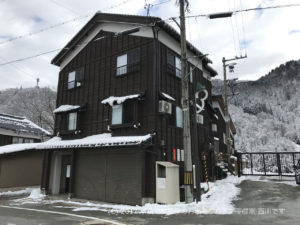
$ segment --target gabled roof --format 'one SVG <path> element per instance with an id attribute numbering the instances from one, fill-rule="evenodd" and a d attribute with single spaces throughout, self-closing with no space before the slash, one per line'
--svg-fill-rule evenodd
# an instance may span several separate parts
<path id="1" fill-rule="evenodd" d="M 51 62 L 53 64 L 59 66 L 63 60 L 68 54 L 97 24 L 105 22 L 118 22 L 135 24 L 138 26 L 149 25 L 155 25 L 162 29 L 180 43 L 180 35 L 174 28 L 158 17 L 153 17 L 133 15 L 114 14 L 97 12 L 79 32 L 75 35 L 59 53 L 55 56 Z M 214 69 L 206 64 L 213 62 L 208 58 L 204 57 L 203 61 L 207 70 L 212 73 L 211 77 L 217 75 L 217 73 Z M 187 48 L 196 55 L 203 56 L 201 55 L 205 55 L 201 52 L 193 45 L 189 42 L 187 42 Z"/>
<path id="2" fill-rule="evenodd" d="M 7 130 L 15 131 L 16 132 L 29 133 L 37 135 L 50 135 L 50 133 L 37 125 L 30 121 L 26 118 L 7 114 L 0 113 L 0 128 Z"/>

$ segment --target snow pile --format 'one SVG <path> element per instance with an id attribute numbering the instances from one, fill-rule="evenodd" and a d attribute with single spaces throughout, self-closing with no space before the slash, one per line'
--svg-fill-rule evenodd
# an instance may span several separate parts
<path id="1" fill-rule="evenodd" d="M 163 92 L 161 92 L 162 96 L 169 100 L 174 101 L 176 101 L 174 100 L 176 99 L 171 96 Z"/>
<path id="2" fill-rule="evenodd" d="M 0 192 L 0 197 L 7 197 L 16 196 L 29 194 L 35 189 L 31 188 L 25 188 L 27 189 L 17 190 L 19 191 L 14 191 Z"/>
<path id="3" fill-rule="evenodd" d="M 63 140 L 59 137 L 54 137 L 46 142 L 40 143 L 17 144 L 13 144 L 0 147 L 0 155 L 15 152 L 28 150 L 41 149 L 74 148 L 87 148 L 94 147 L 117 146 L 125 146 L 138 145 L 143 143 L 151 139 L 151 135 L 149 134 L 141 136 L 116 136 L 112 137 L 111 133 L 103 133 L 105 134 L 100 134 L 86 137 L 81 139 L 69 140 Z"/>
<path id="4" fill-rule="evenodd" d="M 45 197 L 45 195 L 41 193 L 40 189 L 38 188 L 36 188 L 32 190 L 30 194 L 27 198 L 28 199 L 41 199 Z"/>
<path id="5" fill-rule="evenodd" d="M 228 176 L 228 178 L 214 183 L 210 183 L 210 191 L 207 193 L 202 195 L 202 201 L 198 203 L 194 202 L 189 204 L 187 204 L 180 202 L 171 205 L 151 204 L 147 204 L 143 206 L 115 205 L 116 204 L 101 204 L 88 202 L 82 203 L 83 202 L 67 201 L 59 200 L 51 201 L 52 204 L 59 203 L 63 203 L 69 208 L 74 208 L 73 211 L 100 211 L 112 213 L 141 214 L 156 214 L 161 215 L 184 214 L 192 213 L 197 214 L 230 214 L 234 212 L 234 207 L 232 201 L 236 199 L 237 195 L 240 193 L 240 189 L 235 186 L 239 184 L 245 179 L 244 177 L 240 178 L 231 176 Z"/>
<path id="6" fill-rule="evenodd" d="M 77 105 L 62 105 L 60 106 L 53 111 L 53 113 L 57 113 L 66 112 L 78 109 L 79 108 L 81 107 Z"/>
<path id="7" fill-rule="evenodd" d="M 140 94 L 132 94 L 134 95 L 121 96 L 119 97 L 111 96 L 108 98 L 101 101 L 102 104 L 110 104 L 108 105 L 113 106 L 115 104 L 121 104 L 127 100 L 132 99 L 138 98 L 142 95 Z"/>

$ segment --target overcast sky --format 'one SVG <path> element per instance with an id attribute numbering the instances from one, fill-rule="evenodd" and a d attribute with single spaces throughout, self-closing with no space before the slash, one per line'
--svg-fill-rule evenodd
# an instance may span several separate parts
<path id="1" fill-rule="evenodd" d="M 229 78 L 237 77 L 242 80 L 255 80 L 264 75 L 277 66 L 289 60 L 298 60 L 300 52 L 300 7 L 285 8 L 238 13 L 231 18 L 212 20 L 203 17 L 193 18 L 186 20 L 187 32 L 187 38 L 201 51 L 209 55 L 213 62 L 212 66 L 219 72 L 218 78 L 222 78 L 222 57 L 230 58 L 246 54 L 249 58 L 237 61 L 235 72 L 230 74 Z M 146 15 L 144 0 L 33 0 L 0 0 L 0 64 L 19 59 L 62 48 L 98 10 L 113 13 Z M 50 61 L 58 51 L 42 56 L 5 65 L 0 65 L 0 90 L 15 87 L 28 87 L 36 85 L 36 77 L 40 78 L 40 86 L 49 86 L 55 89 L 57 85 L 58 67 L 51 65 Z M 190 0 L 191 8 L 189 15 L 204 14 L 243 9 L 300 3 L 300 0 Z M 175 0 L 147 0 L 148 4 L 163 3 L 152 7 L 149 14 L 165 19 L 178 16 L 179 10 L 175 4 Z M 66 21 L 70 21 L 75 18 L 80 18 L 40 33 L 28 35 L 35 32 Z M 20 36 L 25 36 L 12 41 L 9 40 Z M 169 22 L 173 27 L 176 24 Z"/>

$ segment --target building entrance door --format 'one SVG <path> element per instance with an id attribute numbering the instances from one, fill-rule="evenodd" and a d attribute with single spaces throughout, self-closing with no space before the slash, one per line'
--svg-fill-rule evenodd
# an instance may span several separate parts
<path id="1" fill-rule="evenodd" d="M 61 164 L 62 162 L 61 168 L 60 185 L 60 194 L 64 194 L 69 192 L 70 181 L 71 169 L 71 156 L 69 155 L 64 155 L 63 154 Z"/>

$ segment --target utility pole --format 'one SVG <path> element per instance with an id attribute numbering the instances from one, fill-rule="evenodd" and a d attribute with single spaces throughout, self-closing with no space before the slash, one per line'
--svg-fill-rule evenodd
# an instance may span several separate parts
<path id="1" fill-rule="evenodd" d="M 180 20 L 181 42 L 181 72 L 182 82 L 181 80 L 182 86 L 182 100 L 183 122 L 183 137 L 184 159 L 184 174 L 185 196 L 185 203 L 189 203 L 193 202 L 193 184 L 192 179 L 193 175 L 192 170 L 193 170 L 192 166 L 191 147 L 190 119 L 189 88 L 189 83 L 187 73 L 187 58 L 186 54 L 187 50 L 186 43 L 185 17 L 185 8 L 184 6 L 185 0 L 179 0 L 180 8 Z"/>
<path id="2" fill-rule="evenodd" d="M 224 83 L 224 99 L 225 115 L 226 133 L 226 137 L 227 153 L 229 156 L 230 152 L 230 133 L 229 129 L 230 131 L 229 125 L 230 127 L 230 120 L 228 107 L 227 90 L 227 84 L 226 71 L 226 67 L 230 66 L 230 70 L 233 70 L 235 63 L 231 64 L 226 64 L 227 62 L 232 61 L 238 60 L 240 59 L 247 58 L 247 55 L 243 56 L 242 56 L 229 59 L 225 59 L 225 57 L 222 58 L 223 67 Z"/>

